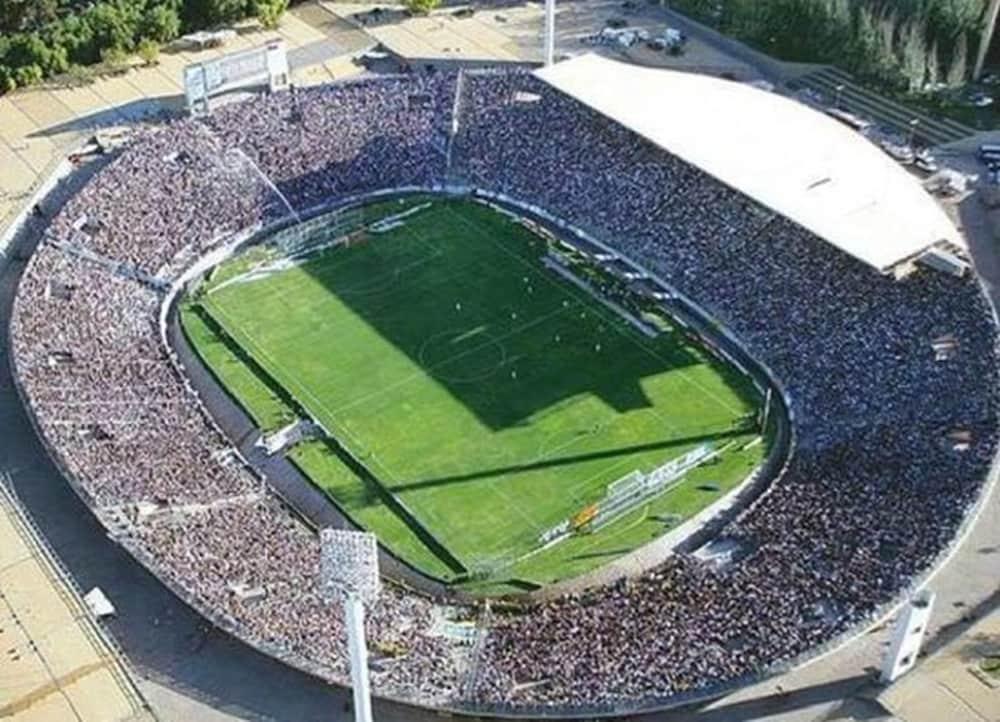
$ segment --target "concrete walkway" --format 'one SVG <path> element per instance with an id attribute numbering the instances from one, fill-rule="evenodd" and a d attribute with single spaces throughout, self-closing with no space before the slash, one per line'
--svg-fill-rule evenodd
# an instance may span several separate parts
<path id="1" fill-rule="evenodd" d="M 6 651 L 0 658 L 0 718 L 17 722 L 74 719 L 80 722 L 104 722 L 112 720 L 145 720 L 152 719 L 121 657 L 86 608 L 82 599 L 38 534 L 16 498 L 7 491 L 4 480 L 0 478 L 0 647 Z"/>

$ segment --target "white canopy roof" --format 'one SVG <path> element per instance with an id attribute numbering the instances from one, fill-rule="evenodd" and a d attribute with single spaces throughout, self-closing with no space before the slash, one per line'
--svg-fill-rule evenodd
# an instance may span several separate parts
<path id="1" fill-rule="evenodd" d="M 540 69 L 537 77 L 797 223 L 851 255 L 883 271 L 943 239 L 965 248 L 964 240 L 944 211 L 910 174 L 870 141 L 837 121 L 798 102 L 745 84 L 700 75 L 640 67 L 589 54 Z"/>

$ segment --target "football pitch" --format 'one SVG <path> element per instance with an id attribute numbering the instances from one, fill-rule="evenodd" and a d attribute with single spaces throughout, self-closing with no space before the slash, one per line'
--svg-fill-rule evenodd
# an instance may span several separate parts
<path id="1" fill-rule="evenodd" d="M 760 463 L 768 449 L 753 421 L 760 401 L 750 381 L 710 357 L 661 318 L 662 333 L 651 339 L 583 290 L 543 266 L 549 242 L 513 219 L 482 204 L 459 200 L 409 199 L 367 207 L 366 219 L 418 207 L 396 227 L 318 252 L 298 263 L 279 263 L 274 249 L 254 248 L 217 269 L 181 307 L 185 333 L 209 368 L 264 431 L 274 431 L 304 412 L 331 435 L 297 444 L 288 456 L 356 522 L 375 532 L 390 551 L 430 575 L 489 594 L 565 579 L 604 564 L 662 534 L 724 495 Z M 548 548 L 540 548 L 539 535 L 602 499 L 609 484 L 636 470 L 650 471 L 707 442 L 720 454 L 669 489 L 596 532 L 577 534 Z"/>

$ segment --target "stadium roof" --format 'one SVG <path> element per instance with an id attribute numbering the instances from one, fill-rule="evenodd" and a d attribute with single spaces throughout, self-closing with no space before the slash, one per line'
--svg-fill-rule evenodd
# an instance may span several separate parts
<path id="1" fill-rule="evenodd" d="M 966 245 L 945 212 L 910 174 L 870 141 L 836 120 L 793 100 L 740 83 L 701 75 L 641 67 L 587 54 L 541 69 L 536 74 L 546 82 L 797 223 L 851 255 L 883 271 L 944 239 L 962 248 Z"/>

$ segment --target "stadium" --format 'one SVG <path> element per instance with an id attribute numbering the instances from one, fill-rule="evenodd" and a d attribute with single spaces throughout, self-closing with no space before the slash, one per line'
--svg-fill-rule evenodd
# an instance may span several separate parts
<path id="1" fill-rule="evenodd" d="M 879 620 L 948 555 L 977 511 L 997 450 L 997 321 L 950 220 L 905 172 L 833 119 L 766 91 L 721 79 L 629 66 L 586 54 L 539 70 L 461 69 L 379 76 L 252 97 L 141 135 L 103 166 L 55 215 L 20 279 L 11 325 L 10 356 L 19 393 L 49 454 L 113 539 L 213 624 L 283 662 L 339 685 L 350 684 L 345 622 L 321 590 L 319 529 L 331 526 L 375 532 L 384 582 L 367 620 L 373 694 L 418 706 L 466 713 L 523 716 L 615 715 L 662 708 L 720 694 L 816 658 Z"/>

